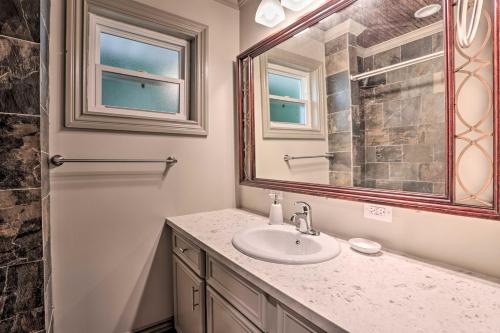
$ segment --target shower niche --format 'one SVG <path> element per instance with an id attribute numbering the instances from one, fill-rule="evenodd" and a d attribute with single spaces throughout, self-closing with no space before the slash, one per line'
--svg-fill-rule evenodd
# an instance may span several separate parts
<path id="1" fill-rule="evenodd" d="M 412 1 L 378 0 L 340 1 L 329 2 L 252 47 L 238 57 L 239 71 L 238 105 L 239 109 L 240 181 L 245 185 L 353 200 L 375 202 L 464 215 L 498 218 L 498 127 L 498 81 L 498 32 L 498 20 L 495 1 L 474 2 L 427 0 Z"/>

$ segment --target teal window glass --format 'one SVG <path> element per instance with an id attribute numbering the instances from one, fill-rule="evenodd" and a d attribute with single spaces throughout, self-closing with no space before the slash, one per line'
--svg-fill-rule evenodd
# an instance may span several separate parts
<path id="1" fill-rule="evenodd" d="M 304 104 L 284 101 L 272 99 L 270 99 L 270 118 L 272 122 L 290 123 L 295 124 L 306 125 L 306 112 Z"/>
<path id="2" fill-rule="evenodd" d="M 180 85 L 175 83 L 144 79 L 114 73 L 102 72 L 102 104 L 109 107 L 134 109 L 168 113 L 179 113 L 180 107 Z"/>
<path id="3" fill-rule="evenodd" d="M 268 77 L 269 93 L 271 95 L 301 99 L 302 84 L 301 80 L 293 77 L 272 73 L 268 73 Z"/>
<path id="4" fill-rule="evenodd" d="M 100 33 L 100 64 L 137 71 L 141 71 L 153 74 L 180 79 L 180 52 L 166 48 L 113 35 L 106 33 Z"/>

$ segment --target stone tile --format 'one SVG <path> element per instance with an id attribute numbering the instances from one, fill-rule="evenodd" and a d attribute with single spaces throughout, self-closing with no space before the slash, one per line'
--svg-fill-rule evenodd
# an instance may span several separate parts
<path id="1" fill-rule="evenodd" d="M 361 135 L 361 132 L 364 132 L 365 128 L 365 123 L 364 108 L 359 106 L 351 106 L 351 110 L 352 128 L 353 135 Z"/>
<path id="2" fill-rule="evenodd" d="M 358 72 L 357 48 L 352 46 L 349 46 L 348 49 L 348 68 L 351 74 L 357 74 Z"/>
<path id="3" fill-rule="evenodd" d="M 9 36 L 28 41 L 39 42 L 40 34 L 40 1 L 34 0 L 2 0 L 0 3 L 0 35 Z"/>
<path id="4" fill-rule="evenodd" d="M 376 69 L 384 67 L 398 63 L 401 61 L 401 50 L 400 46 L 395 48 L 391 49 L 374 55 L 374 69 Z"/>
<path id="5" fill-rule="evenodd" d="M 326 81 L 327 79 L 326 85 L 327 95 L 331 95 L 342 91 L 348 91 L 350 87 L 350 78 L 349 73 L 348 71 L 344 71 L 328 76 L 327 77 Z"/>
<path id="6" fill-rule="evenodd" d="M 337 186 L 348 187 L 352 186 L 352 176 L 350 172 L 339 172 L 331 171 L 329 174 L 329 181 L 330 185 Z"/>
<path id="7" fill-rule="evenodd" d="M 444 195 L 446 193 L 445 188 L 445 183 L 433 183 L 433 193 L 436 194 L 440 194 Z"/>
<path id="8" fill-rule="evenodd" d="M 328 133 L 345 132 L 351 132 L 351 116 L 350 111 L 340 111 L 342 112 L 337 112 L 329 114 L 328 117 Z"/>
<path id="9" fill-rule="evenodd" d="M 400 82 L 404 81 L 408 79 L 408 67 L 404 67 L 399 69 L 388 72 L 387 73 L 387 82 L 388 84 Z"/>
<path id="10" fill-rule="evenodd" d="M 437 94 L 427 94 L 422 96 L 422 104 L 421 111 L 419 117 L 419 124 L 429 124 L 444 123 L 445 119 L 445 97 L 443 93 Z"/>
<path id="11" fill-rule="evenodd" d="M 398 162 L 402 161 L 402 147 L 400 146 L 377 146 L 375 151 L 376 159 L 377 162 Z"/>
<path id="12" fill-rule="evenodd" d="M 358 46 L 357 40 L 357 36 L 351 33 L 348 33 L 347 36 L 348 45 L 356 47 Z"/>
<path id="13" fill-rule="evenodd" d="M 353 185 L 351 186 L 358 187 L 362 187 L 364 182 L 364 166 L 354 166 L 352 171 L 353 175 L 352 177 L 353 179 Z"/>
<path id="14" fill-rule="evenodd" d="M 372 162 L 377 162 L 376 155 L 376 150 L 377 146 L 368 146 L 366 147 L 365 148 L 365 162 L 369 163 Z"/>
<path id="15" fill-rule="evenodd" d="M 420 125 L 417 127 L 418 143 L 421 144 L 436 144 L 436 145 L 440 144 L 444 145 L 446 138 L 445 127 L 445 123 L 437 123 L 435 124 L 430 124 Z"/>
<path id="16" fill-rule="evenodd" d="M 374 130 L 367 130 L 366 133 L 366 145 L 369 146 L 387 145 L 389 142 L 389 131 L 384 129 L 376 129 Z"/>
<path id="17" fill-rule="evenodd" d="M 364 143 L 365 139 L 364 137 L 364 133 L 361 135 L 353 135 L 352 139 L 352 143 L 353 165 L 356 166 L 361 166 L 365 164 L 365 156 Z"/>
<path id="18" fill-rule="evenodd" d="M 329 152 L 350 152 L 351 150 L 351 133 L 349 132 L 342 132 L 338 133 L 328 134 Z"/>
<path id="19" fill-rule="evenodd" d="M 351 172 L 352 163 L 351 156 L 351 152 L 338 152 L 340 153 L 335 153 L 334 158 L 330 160 L 330 171 Z"/>
<path id="20" fill-rule="evenodd" d="M 366 129 L 378 129 L 382 128 L 384 124 L 384 120 L 383 105 L 381 104 L 373 104 L 366 108 L 365 113 L 365 125 Z"/>
<path id="21" fill-rule="evenodd" d="M 433 184 L 431 183 L 426 182 L 408 181 L 409 182 L 404 181 L 403 184 L 403 191 L 413 192 L 424 193 L 432 193 L 433 191 Z"/>
<path id="22" fill-rule="evenodd" d="M 402 189 L 402 182 L 400 181 L 386 180 L 381 179 L 377 179 L 375 182 L 375 188 L 380 189 L 388 190 L 392 190 L 401 191 Z"/>
<path id="23" fill-rule="evenodd" d="M 445 80 L 444 73 L 442 72 L 436 72 L 438 73 L 433 73 L 433 93 L 436 94 L 441 93 L 445 93 L 446 86 L 445 85 Z"/>
<path id="24" fill-rule="evenodd" d="M 361 104 L 360 95 L 360 91 L 359 84 L 356 82 L 351 82 L 350 92 L 351 100 L 351 105 L 355 105 L 359 106 Z"/>
<path id="25" fill-rule="evenodd" d="M 39 114 L 40 105 L 39 60 L 39 45 L 14 39 L 4 37 L 0 36 L 0 113 Z"/>
<path id="26" fill-rule="evenodd" d="M 402 91 L 401 87 L 402 87 L 400 83 L 393 83 L 395 84 L 385 85 L 379 86 L 374 89 L 374 97 L 376 100 L 385 101 L 396 99 L 400 99 L 401 97 L 401 91 Z"/>
<path id="27" fill-rule="evenodd" d="M 374 68 L 374 61 L 373 56 L 368 56 L 370 57 L 363 58 L 363 72 L 367 72 L 373 70 Z"/>
<path id="28" fill-rule="evenodd" d="M 417 132 L 416 127 L 412 126 L 408 126 L 406 127 L 397 127 L 389 129 L 389 144 L 393 145 L 410 144 L 418 144 Z"/>
<path id="29" fill-rule="evenodd" d="M 432 46 L 431 48 L 433 53 L 435 52 L 442 51 L 444 48 L 443 32 L 439 32 L 431 36 L 432 40 Z"/>
<path id="30" fill-rule="evenodd" d="M 44 328 L 44 307 L 38 307 L 38 308 L 23 312 L 17 313 L 12 317 L 0 321 L 0 332 L 5 333 L 33 332 L 41 332 Z"/>
<path id="31" fill-rule="evenodd" d="M 421 96 L 401 100 L 401 123 L 407 126 L 417 125 L 419 120 L 421 107 Z"/>
<path id="32" fill-rule="evenodd" d="M 433 151 L 433 161 L 440 162 L 442 162 L 446 161 L 446 143 L 444 140 L 443 142 L 432 145 Z"/>
<path id="33" fill-rule="evenodd" d="M 359 56 L 357 56 L 357 73 L 359 73 L 363 72 L 363 58 Z"/>
<path id="34" fill-rule="evenodd" d="M 365 176 L 368 178 L 373 179 L 388 179 L 389 177 L 389 163 L 366 163 L 366 172 Z"/>
<path id="35" fill-rule="evenodd" d="M 327 107 L 328 113 L 338 112 L 340 111 L 349 110 L 351 105 L 350 100 L 350 94 L 348 90 L 344 91 L 342 91 L 334 94 L 327 97 Z"/>
<path id="36" fill-rule="evenodd" d="M 445 167 L 445 163 L 439 162 L 433 162 L 431 163 L 424 163 L 419 166 L 419 179 L 423 181 L 438 182 L 445 182 L 445 174 L 446 170 Z"/>
<path id="37" fill-rule="evenodd" d="M 415 77 L 408 80 L 402 83 L 402 89 L 401 98 L 406 99 L 415 97 L 420 96 L 424 96 L 433 93 L 433 89 L 434 81 L 432 72 L 419 77 Z"/>
<path id="38" fill-rule="evenodd" d="M 432 37 L 428 36 L 418 40 L 405 44 L 401 46 L 401 61 L 404 61 L 416 58 L 432 53 Z"/>
<path id="39" fill-rule="evenodd" d="M 428 145 L 403 145 L 403 162 L 412 162 L 425 163 L 432 162 L 433 156 L 432 146 Z"/>
<path id="40" fill-rule="evenodd" d="M 6 281 L 6 285 L 0 297 L 0 319 L 5 319 L 10 318 L 21 312 L 27 312 L 42 307 L 42 313 L 41 317 L 43 325 L 43 262 L 41 260 L 7 267 Z"/>
<path id="41" fill-rule="evenodd" d="M 332 75 L 344 71 L 349 70 L 349 55 L 347 50 L 343 50 L 336 53 L 326 56 L 325 61 L 326 75 Z"/>
<path id="42" fill-rule="evenodd" d="M 29 187 L 29 188 L 40 187 L 40 162 L 39 117 L 26 116 L 8 115 L 0 113 L 0 139 L 2 143 L 0 146 L 0 189 L 22 188 Z"/>
<path id="43" fill-rule="evenodd" d="M 42 259 L 43 244 L 42 233 L 42 216 L 40 194 L 40 190 L 5 190 L 0 192 L 0 266 L 11 265 L 29 261 L 38 260 Z"/>
<path id="44" fill-rule="evenodd" d="M 358 81 L 361 88 L 365 89 L 368 88 L 372 88 L 377 87 L 381 85 L 385 85 L 387 82 L 386 74 L 385 73 L 373 76 Z"/>
<path id="45" fill-rule="evenodd" d="M 401 126 L 401 101 L 399 100 L 392 100 L 383 103 L 384 117 L 384 126 L 385 128 L 396 127 Z"/>
<path id="46" fill-rule="evenodd" d="M 389 178 L 395 180 L 407 180 L 405 181 L 414 180 L 418 180 L 419 164 L 417 163 L 390 163 L 389 168 Z"/>
<path id="47" fill-rule="evenodd" d="M 347 34 L 346 36 L 345 34 L 341 36 L 329 41 L 325 43 L 325 56 L 327 56 L 338 52 L 347 48 Z"/>
<path id="48" fill-rule="evenodd" d="M 425 75 L 432 74 L 434 71 L 434 64 L 432 60 L 427 61 L 412 65 L 407 68 L 409 77 L 413 77 L 412 78 Z"/>

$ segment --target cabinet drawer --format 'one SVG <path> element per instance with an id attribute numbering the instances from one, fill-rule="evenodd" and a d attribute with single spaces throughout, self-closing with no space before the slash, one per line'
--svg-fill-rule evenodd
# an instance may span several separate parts
<path id="1" fill-rule="evenodd" d="M 265 325 L 265 315 L 266 299 L 265 294 L 225 266 L 208 256 L 207 263 L 207 283 L 211 286 L 231 304 L 255 325 L 264 331 Z"/>
<path id="2" fill-rule="evenodd" d="M 172 235 L 172 240 L 173 252 L 179 256 L 189 267 L 201 277 L 205 277 L 205 259 L 204 252 L 200 248 L 184 237 L 180 235 L 174 231 Z"/>
<path id="3" fill-rule="evenodd" d="M 217 333 L 221 332 L 240 333 L 260 333 L 261 331 L 220 296 L 211 288 L 207 286 L 207 333 Z"/>
<path id="4" fill-rule="evenodd" d="M 277 333 L 324 333 L 324 331 L 316 327 L 311 323 L 285 308 L 279 304 L 277 306 L 277 320 L 278 318 L 277 327 Z"/>

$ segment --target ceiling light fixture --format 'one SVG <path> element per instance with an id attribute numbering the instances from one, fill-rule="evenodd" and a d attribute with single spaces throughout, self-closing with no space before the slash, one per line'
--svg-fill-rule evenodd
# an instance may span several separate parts
<path id="1" fill-rule="evenodd" d="M 433 15 L 437 13 L 441 10 L 441 5 L 439 4 L 432 4 L 423 7 L 419 9 L 415 12 L 414 16 L 419 19 L 428 17 Z"/>
<path id="2" fill-rule="evenodd" d="M 285 14 L 283 8 L 277 0 L 262 0 L 257 10 L 255 17 L 255 21 L 258 23 L 268 27 L 273 27 L 277 25 L 285 19 Z"/>
<path id="3" fill-rule="evenodd" d="M 281 5 L 293 11 L 299 11 L 305 8 L 315 1 L 316 0 L 281 0 Z"/>

